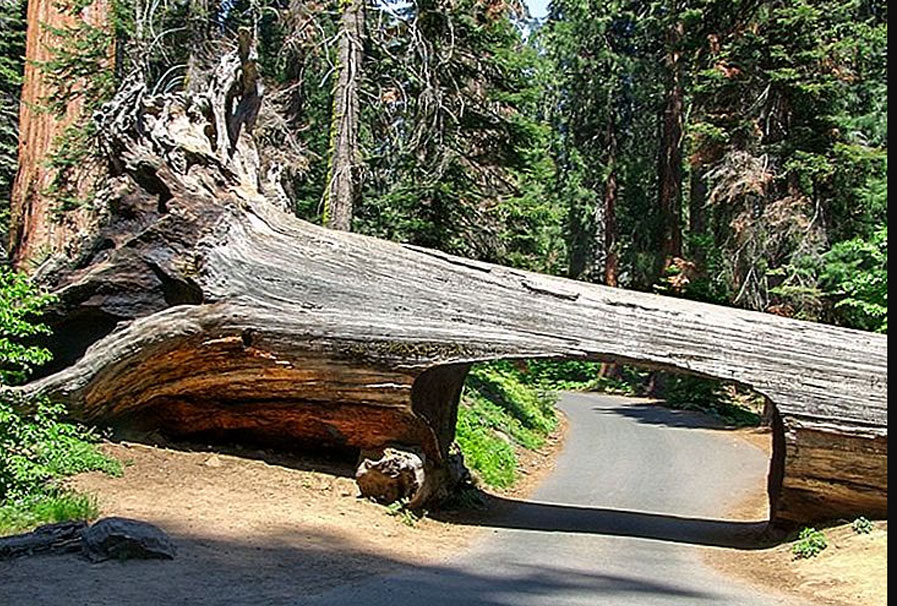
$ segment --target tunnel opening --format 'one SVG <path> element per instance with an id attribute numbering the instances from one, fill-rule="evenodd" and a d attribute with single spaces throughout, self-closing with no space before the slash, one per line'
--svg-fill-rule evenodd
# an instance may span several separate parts
<path id="1" fill-rule="evenodd" d="M 635 364 L 631 360 L 601 361 L 590 359 L 529 358 L 474 363 L 465 382 L 458 406 L 456 438 L 467 462 L 482 483 L 499 494 L 514 494 L 514 483 L 523 475 L 528 483 L 540 470 L 514 469 L 524 451 L 539 451 L 558 423 L 544 418 L 551 402 L 557 401 L 567 420 L 567 445 L 558 460 L 561 466 L 577 458 L 568 449 L 581 448 L 585 439 L 578 434 L 579 413 L 575 419 L 566 410 L 569 406 L 587 409 L 586 416 L 601 417 L 588 421 L 600 428 L 596 441 L 611 440 L 612 426 L 634 436 L 625 453 L 609 452 L 594 468 L 619 466 L 622 456 L 636 459 L 625 463 L 636 476 L 652 466 L 661 470 L 656 481 L 668 483 L 667 489 L 683 492 L 668 503 L 661 501 L 599 498 L 589 505 L 589 498 L 574 498 L 571 507 L 592 507 L 596 511 L 640 511 L 662 516 L 734 522 L 727 532 L 749 523 L 758 531 L 774 519 L 784 473 L 784 439 L 782 419 L 771 401 L 745 384 Z M 618 484 L 605 493 L 622 495 L 626 478 L 599 475 L 595 482 L 614 481 Z M 667 456 L 641 445 L 666 443 L 671 440 L 679 445 Z M 673 462 L 688 469 L 687 486 L 676 487 L 678 471 L 670 466 Z M 708 506 L 688 506 L 688 492 L 701 493 Z M 560 501 L 537 488 L 532 499 Z M 689 440 L 700 434 L 700 445 L 689 445 Z M 599 451 L 608 445 L 596 444 Z"/>

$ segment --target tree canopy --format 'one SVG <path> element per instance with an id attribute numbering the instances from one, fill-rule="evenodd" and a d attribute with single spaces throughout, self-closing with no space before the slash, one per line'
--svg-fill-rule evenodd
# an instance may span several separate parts
<path id="1" fill-rule="evenodd" d="M 62 111 L 76 96 L 89 99 L 79 121 L 55 139 L 47 166 L 56 173 L 49 191 L 61 213 L 92 202 L 78 175 L 94 151 L 91 113 L 136 70 L 158 91 L 201 90 L 208 85 L 214 60 L 248 28 L 259 41 L 259 66 L 265 92 L 254 133 L 263 160 L 262 188 L 301 218 L 475 258 L 622 287 L 659 292 L 876 331 L 887 330 L 887 4 L 882 0 L 611 0 L 554 0 L 544 21 L 531 20 L 523 3 L 494 0 L 416 0 L 408 2 L 356 2 L 209 0 L 145 3 L 140 0 L 115 0 L 102 24 L 84 18 L 89 2 L 61 3 L 68 20 L 56 27 L 52 59 L 40 66 L 56 88 L 44 101 L 46 111 Z M 20 0 L 2 0 L 0 12 L 4 36 L 0 46 L 0 197 L 10 197 L 15 173 L 16 124 L 25 40 L 25 5 Z"/>

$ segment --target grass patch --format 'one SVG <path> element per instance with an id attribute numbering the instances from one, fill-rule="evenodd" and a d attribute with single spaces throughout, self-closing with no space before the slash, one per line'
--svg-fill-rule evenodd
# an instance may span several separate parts
<path id="1" fill-rule="evenodd" d="M 0 535 L 26 530 L 41 524 L 74 519 L 91 519 L 98 514 L 95 501 L 89 496 L 75 493 L 62 485 L 62 480 L 68 476 L 87 471 L 100 471 L 117 476 L 122 475 L 122 466 L 120 462 L 100 452 L 97 447 L 98 437 L 94 432 L 82 426 L 61 421 L 64 409 L 61 405 L 40 400 L 30 406 L 34 409 L 29 413 L 21 413 L 9 403 L 0 401 Z"/>
<path id="2" fill-rule="evenodd" d="M 0 507 L 0 536 L 27 531 L 41 525 L 71 520 L 92 520 L 99 516 L 99 511 L 95 499 L 89 495 L 75 493 L 68 491 L 60 491 L 55 494 L 46 494 L 33 498 Z"/>
<path id="3" fill-rule="evenodd" d="M 518 371 L 506 361 L 476 366 L 469 374 L 459 408 L 456 437 L 467 464 L 485 484 L 499 488 L 509 488 L 517 481 L 518 465 L 515 446 L 535 450 L 544 444 L 545 438 L 558 426 L 554 406 L 556 397 L 546 390 L 523 382 Z"/>

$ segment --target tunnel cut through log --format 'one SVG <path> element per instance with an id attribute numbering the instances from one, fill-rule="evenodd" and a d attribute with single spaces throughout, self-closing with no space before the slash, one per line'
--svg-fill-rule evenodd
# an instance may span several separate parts
<path id="1" fill-rule="evenodd" d="M 23 397 L 44 394 L 66 403 L 73 415 L 85 420 L 153 425 L 179 435 L 242 430 L 275 441 L 377 448 L 392 444 L 412 445 L 425 453 L 439 484 L 453 433 L 459 388 L 470 364 L 493 359 L 547 357 L 603 360 L 674 370 L 750 385 L 775 403 L 782 426 L 782 481 L 772 518 L 797 521 L 861 514 L 879 517 L 887 512 L 887 344 L 884 336 L 689 301 L 592 285 L 498 266 L 312 225 L 279 210 L 276 193 L 261 188 L 261 164 L 251 136 L 254 117 L 233 111 L 258 104 L 223 103 L 225 98 L 258 97 L 253 55 L 244 45 L 223 57 L 208 92 L 152 95 L 141 81 L 128 81 L 98 116 L 102 147 L 109 159 L 109 175 L 96 197 L 92 229 L 50 254 L 33 275 L 59 295 L 56 317 L 115 318 L 115 327 L 107 326 L 75 362 L 6 394 Z M 213 135 L 224 128 L 235 137 L 226 141 Z M 164 185 L 164 210 L 158 202 Z"/>

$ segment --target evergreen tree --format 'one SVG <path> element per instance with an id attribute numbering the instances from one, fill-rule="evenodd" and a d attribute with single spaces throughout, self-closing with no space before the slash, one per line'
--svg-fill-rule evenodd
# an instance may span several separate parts
<path id="1" fill-rule="evenodd" d="M 12 185 L 16 173 L 18 138 L 18 118 L 19 98 L 24 59 L 26 23 L 25 19 L 26 3 L 20 0 L 0 0 L 0 31 L 4 32 L 0 38 L 0 236 L 3 240 L 5 251 L 9 203 Z"/>

